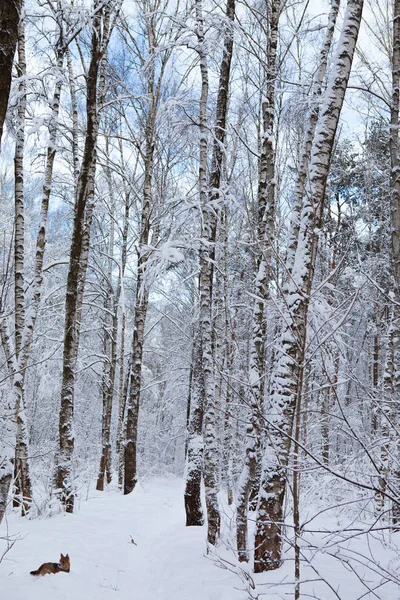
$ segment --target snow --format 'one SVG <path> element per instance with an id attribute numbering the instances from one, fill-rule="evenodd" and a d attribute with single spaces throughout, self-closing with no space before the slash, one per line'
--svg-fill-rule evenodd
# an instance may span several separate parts
<path id="1" fill-rule="evenodd" d="M 164 261 L 167 261 L 173 264 L 181 262 L 184 260 L 184 255 L 172 244 L 174 244 L 173 240 L 169 240 L 160 246 L 159 251 L 160 255 Z"/>
<path id="2" fill-rule="evenodd" d="M 121 600 L 245 600 L 246 592 L 233 589 L 243 587 L 235 574 L 217 567 L 205 554 L 206 527 L 185 527 L 182 480 L 156 480 L 138 485 L 132 494 L 124 496 L 115 491 L 103 493 L 92 491 L 88 500 L 82 502 L 75 515 L 56 515 L 50 518 L 26 520 L 12 513 L 0 528 L 0 537 L 7 533 L 18 536 L 18 540 L 0 565 L 0 598 L 11 600 L 110 600 L 115 598 Z M 61 552 L 71 557 L 71 572 L 35 578 L 28 573 L 44 562 L 58 562 Z M 0 557 L 5 543 L 0 540 Z"/>
<path id="3" fill-rule="evenodd" d="M 81 500 L 74 515 L 58 514 L 49 518 L 23 519 L 12 510 L 0 527 L 0 558 L 4 549 L 4 534 L 18 539 L 0 564 L 0 600 L 150 600 L 248 600 L 252 598 L 262 600 L 280 600 L 294 597 L 293 549 L 285 543 L 284 564 L 279 570 L 255 576 L 246 564 L 238 564 L 231 549 L 234 544 L 234 508 L 222 502 L 224 545 L 217 546 L 217 556 L 206 556 L 206 527 L 186 527 L 183 503 L 184 480 L 155 478 L 139 483 L 131 495 L 123 496 L 115 490 L 104 492 L 90 491 L 88 500 Z M 320 600 L 399 600 L 400 585 L 395 584 L 400 570 L 400 539 L 395 535 L 383 537 L 379 531 L 360 536 L 343 530 L 342 517 L 335 510 L 317 515 L 316 507 L 309 504 L 304 508 L 305 531 L 300 543 L 303 559 L 301 577 L 301 599 L 312 598 Z M 70 555 L 72 572 L 34 578 L 28 573 L 46 562 L 58 562 L 61 553 Z M 354 521 L 352 528 L 368 531 L 368 525 Z M 250 546 L 254 527 L 254 516 L 250 516 Z M 293 531 L 289 523 L 288 536 Z"/>

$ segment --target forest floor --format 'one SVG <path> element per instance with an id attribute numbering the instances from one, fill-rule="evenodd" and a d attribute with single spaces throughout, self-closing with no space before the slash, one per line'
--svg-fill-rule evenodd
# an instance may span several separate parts
<path id="1" fill-rule="evenodd" d="M 127 496 L 122 496 L 115 491 L 105 493 L 91 492 L 87 501 L 83 501 L 75 515 L 55 515 L 50 518 L 26 520 L 12 513 L 0 529 L 0 536 L 5 535 L 7 526 L 10 534 L 19 538 L 0 566 L 0 600 L 241 600 L 247 596 L 235 590 L 240 582 L 234 574 L 218 568 L 205 555 L 205 528 L 185 528 L 182 480 L 164 480 L 156 479 L 138 485 L 134 492 Z M 47 575 L 43 577 L 33 577 L 28 573 L 44 562 L 58 562 L 61 552 L 70 556 L 71 570 L 69 574 Z"/>
<path id="2" fill-rule="evenodd" d="M 7 533 L 17 540 L 0 564 L 0 600 L 247 600 L 245 572 L 236 566 L 233 553 L 221 545 L 217 551 L 219 559 L 205 555 L 206 528 L 185 528 L 182 479 L 152 479 L 139 484 L 132 495 L 122 497 L 116 490 L 103 493 L 91 491 L 87 500 L 82 502 L 74 515 L 57 514 L 50 518 L 24 519 L 11 512 L 0 528 L 0 538 Z M 393 542 L 390 549 L 377 538 L 351 539 L 336 543 L 331 536 L 317 534 L 315 538 L 315 548 L 309 557 L 315 570 L 305 567 L 302 576 L 309 581 L 302 584 L 301 598 L 354 600 L 359 599 L 400 600 L 400 588 L 392 582 L 384 583 L 378 564 L 391 568 L 394 573 L 400 567 L 399 552 Z M 289 556 L 282 568 L 275 572 L 254 577 L 257 590 L 250 590 L 253 598 L 272 600 L 294 597 L 293 576 L 293 562 Z M 71 573 L 33 577 L 28 573 L 44 562 L 57 562 L 61 552 L 71 557 Z M 228 539 L 229 508 L 225 507 L 223 538 Z M 335 555 L 347 553 L 349 564 L 341 563 Z M 4 541 L 0 540 L 0 558 L 4 549 Z M 320 576 L 327 579 L 329 585 L 317 580 Z M 217 561 L 229 568 L 218 568 Z"/>

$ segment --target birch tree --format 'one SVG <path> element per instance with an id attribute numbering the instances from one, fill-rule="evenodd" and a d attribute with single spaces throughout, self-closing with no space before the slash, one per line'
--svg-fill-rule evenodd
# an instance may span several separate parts
<path id="1" fill-rule="evenodd" d="M 104 5 L 96 0 L 93 13 L 90 63 L 86 78 L 86 129 L 85 146 L 76 191 L 73 226 L 67 284 L 65 306 L 63 365 L 59 427 L 59 450 L 56 471 L 56 484 L 66 512 L 73 512 L 75 498 L 72 465 L 74 444 L 73 421 L 75 374 L 78 349 L 80 316 L 90 234 L 91 219 L 93 211 L 94 179 L 96 164 L 96 148 L 99 124 L 98 100 L 100 68 L 106 53 L 113 25 L 110 19 L 114 6 L 113 2 Z"/>
<path id="2" fill-rule="evenodd" d="M 109 160 L 110 148 L 107 136 L 106 141 L 106 157 L 107 164 L 105 170 L 109 199 L 109 221 L 108 244 L 104 250 L 107 257 L 105 278 L 104 303 L 105 312 L 103 338 L 103 350 L 105 359 L 101 384 L 103 404 L 102 421 L 102 452 L 96 490 L 103 490 L 105 481 L 109 484 L 111 480 L 111 420 L 117 362 L 118 309 L 121 290 L 120 278 L 115 294 L 113 288 L 114 246 L 116 201 L 113 186 L 113 180 Z"/>
<path id="3" fill-rule="evenodd" d="M 231 25 L 235 17 L 235 0 L 229 0 L 226 9 L 226 20 L 223 53 L 220 68 L 213 150 L 210 177 L 207 182 L 208 127 L 207 106 L 209 87 L 207 55 L 205 38 L 203 8 L 201 2 L 196 2 L 196 30 L 201 78 L 201 93 L 199 107 L 200 146 L 199 153 L 199 193 L 201 213 L 201 243 L 199 255 L 200 272 L 199 277 L 199 316 L 193 358 L 191 398 L 191 408 L 189 418 L 185 497 L 186 525 L 201 525 L 203 521 L 200 496 L 201 468 L 204 459 L 204 481 L 205 485 L 208 529 L 208 543 L 214 545 L 219 534 L 220 520 L 218 501 L 218 452 L 216 436 L 216 394 L 214 376 L 214 365 L 212 343 L 213 333 L 212 329 L 213 267 L 217 229 L 217 217 L 223 197 L 220 189 L 226 132 L 228 95 L 233 45 L 233 33 Z M 205 436 L 203 450 L 203 419 Z"/>
<path id="4" fill-rule="evenodd" d="M 170 47 L 175 36 L 173 27 L 166 34 L 163 30 L 164 15 L 155 14 L 161 4 L 158 0 L 154 3 L 144 0 L 141 7 L 148 50 L 147 58 L 140 52 L 138 57 L 144 71 L 144 81 L 146 97 L 144 127 L 144 151 L 142 151 L 143 169 L 142 203 L 139 236 L 137 248 L 138 255 L 137 264 L 134 325 L 127 376 L 129 383 L 126 387 L 126 420 L 123 449 L 124 453 L 124 495 L 133 491 L 137 481 L 137 439 L 143 363 L 143 350 L 146 320 L 149 300 L 149 284 L 146 280 L 146 272 L 150 242 L 153 247 L 157 246 L 159 226 L 154 213 L 155 205 L 153 191 L 154 159 L 157 140 L 157 117 L 163 91 L 163 80 L 171 52 Z M 161 44 L 165 44 L 165 49 L 161 50 Z M 168 2 L 163 5 L 166 11 Z"/>
<path id="5" fill-rule="evenodd" d="M 18 93 L 20 97 L 18 109 L 18 117 L 14 163 L 15 199 L 14 265 L 14 307 L 15 311 L 14 326 L 14 337 L 15 359 L 17 363 L 21 352 L 21 346 L 25 320 L 24 259 L 25 232 L 24 219 L 24 154 L 25 132 L 26 92 L 26 64 L 24 20 L 23 15 L 18 25 L 18 54 L 17 71 L 20 81 Z M 16 413 L 17 433 L 14 477 L 17 490 L 22 497 L 17 501 L 14 496 L 14 505 L 21 503 L 22 513 L 28 512 L 31 499 L 31 486 L 27 460 L 28 454 L 28 443 L 26 426 L 24 374 L 21 374 L 21 380 L 16 389 Z"/>
<path id="6" fill-rule="evenodd" d="M 270 406 L 268 410 L 268 438 L 263 459 L 262 478 L 257 511 L 254 568 L 255 572 L 276 569 L 281 565 L 283 512 L 287 480 L 287 468 L 289 460 L 295 411 L 300 409 L 304 371 L 304 352 L 306 341 L 309 298 L 313 280 L 318 239 L 318 226 L 320 222 L 331 153 L 350 73 L 361 20 L 363 5 L 363 0 L 348 0 L 345 16 L 316 128 L 310 156 L 308 176 L 303 197 L 299 230 L 292 274 L 284 293 L 284 297 L 288 312 L 281 334 L 270 390 Z"/>
<path id="7" fill-rule="evenodd" d="M 394 275 L 396 304 L 392 305 L 392 322 L 389 333 L 389 342 L 388 357 L 385 374 L 386 391 L 391 392 L 390 397 L 394 398 L 393 394 L 398 392 L 399 386 L 398 366 L 400 359 L 400 317 L 398 304 L 400 296 L 400 168 L 399 145 L 399 112 L 400 90 L 400 2 L 395 0 L 393 6 L 393 31 L 392 54 L 392 90 L 390 112 L 390 131 L 389 144 L 391 163 L 391 245 Z M 387 444 L 384 444 L 382 450 L 382 475 L 381 479 L 383 490 L 385 492 L 388 467 Z M 388 431 L 390 408 L 384 401 L 382 411 L 382 426 L 385 438 L 389 437 Z M 400 503 L 393 506 L 393 514 L 395 521 L 399 522 L 400 512 Z M 396 496 L 400 498 L 399 480 L 396 482 Z M 400 447 L 399 440 L 396 440 L 397 454 Z M 399 469 L 394 476 L 398 480 Z M 395 414 L 395 421 L 398 422 L 398 414 Z"/>
<path id="8" fill-rule="evenodd" d="M 20 86 L 21 96 L 18 110 L 19 120 L 16 145 L 15 166 L 15 196 L 16 200 L 15 273 L 15 351 L 12 346 L 7 320 L 3 318 L 0 324 L 0 334 L 12 384 L 10 396 L 9 411 L 16 413 L 17 427 L 17 454 L 15 464 L 15 471 L 18 476 L 19 488 L 24 499 L 21 506 L 24 513 L 28 511 L 30 499 L 30 478 L 27 460 L 28 448 L 24 393 L 26 371 L 34 337 L 35 326 L 39 311 L 42 291 L 44 258 L 46 243 L 47 224 L 56 147 L 62 78 L 60 74 L 62 69 L 66 44 L 63 17 L 57 12 L 58 40 L 55 51 L 57 75 L 52 101 L 49 123 L 49 140 L 47 148 L 41 203 L 40 220 L 36 241 L 34 273 L 30 299 L 26 297 L 24 290 L 25 285 L 24 266 L 24 228 L 23 177 L 24 127 L 22 118 L 25 111 L 25 92 L 24 71 L 25 55 L 23 21 L 19 27 L 19 63 L 18 70 L 22 69 Z M 9 441 L 7 445 L 9 449 L 15 446 L 15 441 Z M 13 439 L 13 425 L 10 421 L 9 430 Z M 9 457 L 10 469 L 13 461 Z"/>
<path id="9" fill-rule="evenodd" d="M 22 3 L 15 0 L 7 0 L 0 5 L 0 152 L 1 150 L 1 141 L 11 87 L 12 70 L 14 58 L 18 37 L 18 25 L 21 15 Z M 12 454 L 14 431 L 12 412 L 12 402 L 4 410 L 5 414 L 3 418 L 7 419 L 4 443 L 2 446 L 2 454 L 0 460 L 0 524 L 3 518 L 6 507 L 8 491 L 12 476 L 13 470 L 12 461 L 13 459 Z"/>
<path id="10" fill-rule="evenodd" d="M 119 356 L 118 415 L 116 449 L 118 464 L 118 485 L 122 490 L 124 475 L 124 448 L 123 444 L 125 432 L 125 417 L 127 394 L 124 389 L 124 363 L 126 332 L 126 314 L 124 288 L 124 277 L 127 259 L 127 250 L 129 227 L 129 221 L 131 205 L 131 197 L 129 187 L 125 178 L 123 178 L 124 204 L 124 212 L 122 232 L 122 238 L 118 286 L 118 292 L 121 303 L 120 350 Z M 122 140 L 119 140 L 119 146 L 122 171 L 126 172 L 123 154 Z"/>
<path id="11" fill-rule="evenodd" d="M 277 64 L 278 26 L 281 8 L 280 0 L 273 0 L 267 6 L 268 28 L 267 37 L 266 92 L 262 102 L 263 127 L 259 169 L 259 178 L 257 200 L 257 241 L 259 248 L 257 259 L 257 272 L 254 293 L 255 298 L 253 315 L 249 370 L 251 419 L 247 426 L 246 439 L 246 452 L 244 465 L 239 481 L 237 503 L 237 540 L 238 556 L 240 561 L 248 561 L 247 524 L 247 516 L 250 493 L 255 480 L 260 437 L 259 416 L 262 409 L 264 397 L 266 326 L 266 305 L 269 295 L 269 285 L 272 267 L 272 248 L 274 233 L 275 209 L 275 166 L 274 133 L 275 93 L 277 81 Z"/>

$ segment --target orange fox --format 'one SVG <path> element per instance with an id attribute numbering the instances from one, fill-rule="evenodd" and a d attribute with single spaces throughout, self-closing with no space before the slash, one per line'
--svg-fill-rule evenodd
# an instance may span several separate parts
<path id="1" fill-rule="evenodd" d="M 32 576 L 43 576 L 46 574 L 55 574 L 61 572 L 65 572 L 70 573 L 70 560 L 68 554 L 65 556 L 61 554 L 59 563 L 52 563 L 50 562 L 42 564 L 37 570 L 29 572 Z"/>

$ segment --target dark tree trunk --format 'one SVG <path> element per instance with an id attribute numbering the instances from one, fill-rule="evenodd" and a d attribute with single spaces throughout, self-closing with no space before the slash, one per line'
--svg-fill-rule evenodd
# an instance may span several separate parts
<path id="1" fill-rule="evenodd" d="M 18 38 L 18 26 L 21 14 L 22 6 L 22 0 L 1 0 L 0 5 L 0 100 L 0 152 L 1 150 L 1 141 L 8 104 L 11 84 L 13 62 Z"/>
<path id="2" fill-rule="evenodd" d="M 153 97 L 150 109 L 146 135 L 147 140 L 145 162 L 145 176 L 143 192 L 143 202 L 136 285 L 136 298 L 134 326 L 131 355 L 131 368 L 129 376 L 129 394 L 127 404 L 127 413 L 124 450 L 124 494 L 130 493 L 135 487 L 137 480 L 137 439 L 142 370 L 143 350 L 146 317 L 147 313 L 149 290 L 144 280 L 147 260 L 146 248 L 149 242 L 150 230 L 151 190 L 152 182 L 154 147 L 155 106 Z"/>
<path id="3" fill-rule="evenodd" d="M 128 372 L 129 382 L 129 394 L 127 400 L 127 411 L 124 447 L 124 494 L 130 493 L 135 487 L 137 480 L 137 445 L 138 423 L 140 403 L 144 337 L 149 295 L 149 285 L 145 280 L 151 229 L 153 247 L 157 242 L 159 225 L 156 220 L 151 224 L 151 214 L 154 207 L 152 196 L 152 187 L 154 160 L 157 109 L 161 95 L 161 87 L 165 70 L 170 54 L 165 52 L 157 70 L 157 19 L 155 13 L 147 22 L 147 38 L 151 55 L 147 59 L 146 80 L 148 104 L 145 128 L 144 177 L 140 232 L 138 248 L 138 261 L 136 283 L 136 298 L 133 339 Z"/>
<path id="4" fill-rule="evenodd" d="M 257 271 L 254 294 L 255 298 L 252 322 L 252 337 L 250 347 L 250 363 L 249 368 L 250 396 L 249 401 L 251 413 L 246 433 L 245 461 L 239 481 L 237 500 L 237 543 L 238 557 L 241 562 L 248 561 L 248 514 L 249 502 L 255 509 L 261 475 L 260 452 L 260 433 L 259 420 L 262 413 L 264 399 L 265 365 L 265 352 L 267 325 L 266 312 L 266 303 L 269 297 L 269 285 L 272 268 L 272 248 L 275 218 L 275 154 L 273 146 L 274 134 L 275 95 L 277 67 L 278 29 L 280 13 L 280 0 L 273 0 L 268 6 L 268 34 L 265 96 L 262 102 L 263 132 L 260 157 L 257 202 L 257 240 L 258 244 Z"/>
<path id="5" fill-rule="evenodd" d="M 192 374 L 191 389 L 190 415 L 188 427 L 188 434 L 186 464 L 186 483 L 185 487 L 184 500 L 186 515 L 186 526 L 200 526 L 204 524 L 204 519 L 201 501 L 201 481 L 203 462 L 203 438 L 202 433 L 204 408 L 203 404 L 204 398 L 204 382 L 202 374 L 201 351 L 201 339 L 200 332 L 196 331 L 194 338 L 194 344 L 192 354 L 192 363 L 191 370 Z"/>
<path id="6" fill-rule="evenodd" d="M 118 312 L 121 288 L 120 277 L 115 294 L 112 280 L 114 247 L 115 207 L 115 202 L 111 170 L 108 162 L 106 169 L 105 168 L 109 195 L 111 202 L 109 232 L 107 277 L 105 282 L 104 351 L 105 360 L 103 370 L 102 392 L 103 398 L 102 431 L 102 452 L 96 490 L 103 490 L 105 481 L 109 484 L 111 480 L 111 422 L 117 359 Z M 106 153 L 109 158 L 109 142 L 107 137 L 106 142 Z"/>
<path id="7" fill-rule="evenodd" d="M 116 451 L 118 463 L 118 482 L 119 488 L 122 488 L 124 475 L 124 447 L 123 443 L 125 434 L 124 427 L 127 392 L 124 388 L 124 364 L 125 342 L 125 329 L 126 325 L 125 306 L 121 305 L 121 325 L 119 363 L 119 384 L 118 388 L 119 405 L 117 430 Z M 127 256 L 127 246 L 129 226 L 130 201 L 128 188 L 124 182 L 125 207 L 124 216 L 124 223 L 122 235 L 122 241 L 121 258 L 118 287 L 119 285 L 118 296 L 120 297 L 123 287 L 124 276 Z M 120 149 L 122 168 L 124 169 L 122 142 L 120 139 Z"/>
<path id="8" fill-rule="evenodd" d="M 94 176 L 96 165 L 96 148 L 99 122 L 98 109 L 98 85 L 100 65 L 105 54 L 110 34 L 108 25 L 109 19 L 109 10 L 102 8 L 95 13 L 93 20 L 90 63 L 86 81 L 87 98 L 86 103 L 87 125 L 84 152 L 77 185 L 72 236 L 66 294 L 64 334 L 63 364 L 61 394 L 61 403 L 59 419 L 59 453 L 57 458 L 56 483 L 63 504 L 67 512 L 73 512 L 74 502 L 74 492 L 72 462 L 74 446 L 73 417 L 76 363 L 78 354 L 79 332 L 79 325 L 81 309 L 81 299 L 87 262 L 87 256 L 82 257 L 83 253 L 87 254 L 87 245 L 89 237 L 92 207 L 86 205 L 93 194 Z M 82 262 L 86 264 L 82 270 Z"/>
<path id="9" fill-rule="evenodd" d="M 137 482 L 137 440 L 139 408 L 141 385 L 143 350 L 145 323 L 148 304 L 148 292 L 144 292 L 143 297 L 140 297 L 140 291 L 142 283 L 142 277 L 138 276 L 137 283 L 136 304 L 133 339 L 132 346 L 132 366 L 130 375 L 129 392 L 127 411 L 127 417 L 124 450 L 124 494 L 130 493 L 134 488 Z M 138 269 L 140 268 L 142 261 L 140 261 Z"/>
<path id="10" fill-rule="evenodd" d="M 13 63 L 18 37 L 18 26 L 21 14 L 22 0 L 2 0 L 0 3 L 0 46 L 1 50 L 0 55 L 0 153 L 1 151 L 1 141 L 10 93 Z M 0 524 L 5 512 L 8 492 L 13 473 L 13 460 L 10 448 L 14 449 L 15 441 L 15 429 L 12 422 L 6 428 L 6 439 L 4 439 L 5 449 L 1 445 L 0 470 Z M 13 410 L 13 406 L 8 407 Z"/>

